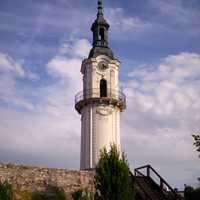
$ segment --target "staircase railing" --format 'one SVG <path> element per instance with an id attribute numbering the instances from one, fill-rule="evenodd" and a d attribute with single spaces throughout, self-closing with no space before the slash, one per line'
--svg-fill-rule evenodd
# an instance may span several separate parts
<path id="1" fill-rule="evenodd" d="M 147 165 L 137 168 L 134 170 L 135 176 L 149 177 L 150 178 L 154 181 L 159 185 L 161 190 L 167 194 L 171 193 L 173 195 L 173 199 L 177 200 L 181 200 L 181 199 L 178 195 L 175 189 L 172 188 L 159 174 L 155 169 L 153 169 L 151 165 Z M 159 184 L 155 181 L 152 175 L 152 171 L 153 172 L 155 176 L 156 175 L 159 180 Z M 143 170 L 146 169 L 145 172 L 147 174 L 142 173 L 141 170 Z"/>
<path id="2" fill-rule="evenodd" d="M 144 194 L 144 199 L 153 200 L 151 197 L 152 196 L 149 196 L 147 192 L 144 188 L 145 187 L 141 187 L 141 189 Z M 135 181 L 135 177 L 133 173 L 131 171 L 129 172 L 130 174 L 130 178 L 131 176 L 133 183 Z M 137 199 L 136 196 L 135 199 Z M 142 198 L 137 198 L 140 199 Z"/>

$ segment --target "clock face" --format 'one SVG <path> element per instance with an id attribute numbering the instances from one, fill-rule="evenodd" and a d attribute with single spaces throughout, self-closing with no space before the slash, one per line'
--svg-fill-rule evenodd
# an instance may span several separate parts
<path id="1" fill-rule="evenodd" d="M 99 70 L 103 70 L 102 71 L 107 69 L 108 68 L 108 64 L 104 62 L 100 62 L 98 65 Z"/>

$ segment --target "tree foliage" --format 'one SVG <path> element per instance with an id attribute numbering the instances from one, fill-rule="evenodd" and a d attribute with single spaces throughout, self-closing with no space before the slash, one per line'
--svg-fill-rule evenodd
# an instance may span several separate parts
<path id="1" fill-rule="evenodd" d="M 95 180 L 96 193 L 95 196 L 96 199 L 105 200 L 134 200 L 133 180 L 131 176 L 130 175 L 130 171 L 128 163 L 125 155 L 123 152 L 122 157 L 121 157 L 115 145 L 111 145 L 110 151 L 108 152 L 105 147 L 101 152 L 99 161 L 96 167 L 96 171 L 94 180 Z"/>
<path id="2" fill-rule="evenodd" d="M 200 135 L 192 135 L 194 142 L 194 146 L 198 149 L 196 149 L 199 153 L 200 151 Z M 199 154 L 199 156 L 200 156 L 200 155 Z"/>
<path id="3" fill-rule="evenodd" d="M 199 200 L 200 198 L 200 188 L 194 189 L 194 188 L 190 186 L 186 186 L 184 192 L 184 196 L 185 200 Z"/>
<path id="4" fill-rule="evenodd" d="M 12 200 L 12 196 L 13 196 L 12 192 L 12 188 L 11 184 L 10 184 L 6 181 L 0 184 L 0 200 Z"/>
<path id="5" fill-rule="evenodd" d="M 190 186 L 186 186 L 184 192 L 184 196 L 185 200 L 199 200 L 200 198 L 200 188 L 198 188 L 194 189 L 194 188 Z M 194 142 L 195 143 L 193 143 L 196 148 L 197 152 L 200 152 L 200 135 L 192 135 Z M 200 178 L 197 179 L 200 181 Z M 200 155 L 199 156 L 200 158 Z"/>
<path id="6" fill-rule="evenodd" d="M 66 196 L 64 191 L 63 188 L 55 187 L 57 186 L 48 185 L 45 192 L 44 193 L 38 192 L 33 192 L 31 198 L 33 200 L 66 200 Z"/>
<path id="7" fill-rule="evenodd" d="M 72 192 L 72 196 L 73 200 L 92 200 L 93 199 L 92 196 L 92 192 L 86 188 L 85 189 L 81 189 L 77 191 L 76 190 L 73 194 Z"/>

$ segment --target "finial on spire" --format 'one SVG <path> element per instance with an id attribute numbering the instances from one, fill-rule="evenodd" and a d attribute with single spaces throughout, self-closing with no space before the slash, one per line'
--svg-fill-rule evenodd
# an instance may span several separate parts
<path id="1" fill-rule="evenodd" d="M 102 0 L 98 0 L 98 6 L 102 6 L 103 2 L 102 4 Z"/>
<path id="2" fill-rule="evenodd" d="M 103 14 L 103 5 L 102 0 L 98 0 L 98 15 L 101 14 Z"/>

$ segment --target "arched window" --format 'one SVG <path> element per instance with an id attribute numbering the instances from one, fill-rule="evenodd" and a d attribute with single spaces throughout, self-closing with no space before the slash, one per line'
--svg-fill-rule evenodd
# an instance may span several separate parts
<path id="1" fill-rule="evenodd" d="M 99 30 L 99 34 L 100 40 L 104 40 L 105 38 L 104 32 L 104 28 L 100 28 Z"/>
<path id="2" fill-rule="evenodd" d="M 101 79 L 100 84 L 100 97 L 107 97 L 107 81 L 105 79 Z"/>

